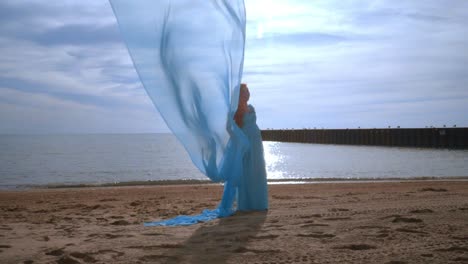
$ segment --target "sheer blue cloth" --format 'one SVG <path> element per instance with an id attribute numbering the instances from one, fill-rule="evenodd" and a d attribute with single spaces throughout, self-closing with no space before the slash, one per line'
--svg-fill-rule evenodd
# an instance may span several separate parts
<path id="1" fill-rule="evenodd" d="M 248 139 L 233 120 L 238 103 L 239 91 L 243 68 L 246 18 L 243 0 L 207 0 L 203 1 L 183 0 L 110 0 L 122 34 L 140 79 L 146 91 L 168 126 L 185 148 L 196 167 L 214 182 L 224 182 L 224 192 L 220 205 L 215 210 L 206 210 L 196 216 L 180 216 L 166 221 L 146 223 L 147 226 L 156 225 L 186 225 L 231 215 L 235 212 L 234 203 L 240 176 L 243 170 L 242 165 L 243 156 L 249 147 Z"/>

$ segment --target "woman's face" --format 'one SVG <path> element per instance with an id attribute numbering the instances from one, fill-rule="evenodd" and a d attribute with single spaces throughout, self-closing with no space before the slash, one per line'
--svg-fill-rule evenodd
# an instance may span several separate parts
<path id="1" fill-rule="evenodd" d="M 242 84 L 240 88 L 240 96 L 239 100 L 242 104 L 243 103 L 248 101 L 250 97 L 250 93 L 247 86 L 248 85 Z"/>

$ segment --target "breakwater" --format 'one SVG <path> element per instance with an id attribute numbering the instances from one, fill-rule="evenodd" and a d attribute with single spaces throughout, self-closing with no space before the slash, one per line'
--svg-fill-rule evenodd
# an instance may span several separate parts
<path id="1" fill-rule="evenodd" d="M 357 145 L 392 146 L 439 148 L 468 149 L 468 128 L 390 128 L 386 129 L 274 129 L 262 130 L 262 137 L 264 141 L 294 142 L 303 143 L 336 144 Z"/>

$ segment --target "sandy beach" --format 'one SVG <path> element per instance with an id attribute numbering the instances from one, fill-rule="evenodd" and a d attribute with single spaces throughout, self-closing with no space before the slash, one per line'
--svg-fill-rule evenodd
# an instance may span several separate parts
<path id="1" fill-rule="evenodd" d="M 142 222 L 168 218 L 181 214 L 195 214 L 206 208 L 214 208 L 220 199 L 222 190 L 220 185 L 188 185 L 38 189 L 0 192 L 0 263 L 249 263 L 468 263 L 468 181 L 402 181 L 404 182 L 289 184 L 270 185 L 270 208 L 269 212 L 238 213 L 234 216 L 188 227 L 144 227 Z"/>

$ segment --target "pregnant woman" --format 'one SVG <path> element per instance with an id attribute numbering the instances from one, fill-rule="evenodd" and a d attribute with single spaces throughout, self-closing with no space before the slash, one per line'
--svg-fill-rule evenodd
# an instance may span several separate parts
<path id="1" fill-rule="evenodd" d="M 266 174 L 263 145 L 262 144 L 261 132 L 256 123 L 256 115 L 254 107 L 247 103 L 250 97 L 250 93 L 246 84 L 241 84 L 238 109 L 234 117 L 237 124 L 240 127 L 247 137 L 250 143 L 250 148 L 245 154 L 243 160 L 243 173 L 240 178 L 238 189 L 238 197 L 237 202 L 239 211 L 266 210 L 268 209 L 268 192 Z"/>
<path id="2" fill-rule="evenodd" d="M 198 215 L 181 215 L 171 219 L 145 223 L 146 226 L 190 225 L 232 215 L 236 210 L 247 211 L 268 210 L 266 176 L 261 135 L 256 123 L 255 109 L 247 103 L 250 94 L 246 85 L 240 85 L 242 79 L 245 45 L 246 14 L 244 0 L 220 0 L 198 1 L 195 5 L 192 0 L 162 1 L 141 0 L 137 1 L 111 0 L 111 4 L 132 60 L 144 88 L 169 128 L 184 147 L 195 166 L 213 182 L 224 182 L 223 196 L 217 209 L 205 209 Z M 201 11 L 204 15 L 199 17 Z"/>

